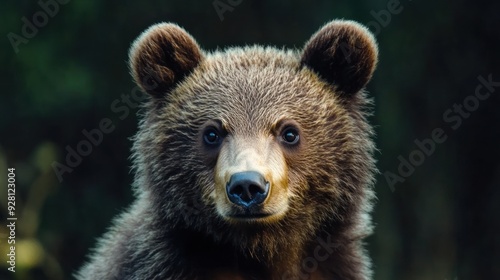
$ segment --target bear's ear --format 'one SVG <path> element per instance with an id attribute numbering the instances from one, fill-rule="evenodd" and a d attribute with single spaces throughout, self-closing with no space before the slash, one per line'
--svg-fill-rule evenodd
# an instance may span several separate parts
<path id="1" fill-rule="evenodd" d="M 372 75 L 378 60 L 378 50 L 375 39 L 369 30 L 363 26 L 353 21 L 335 20 L 325 25 L 316 33 L 311 38 L 304 47 L 301 59 L 301 64 L 310 68 L 326 81 L 335 86 L 342 96 L 349 97 L 355 94 L 366 86 Z"/>
<path id="2" fill-rule="evenodd" d="M 132 74 L 135 81 L 143 90 L 153 96 L 159 98 L 163 96 L 195 68 L 200 63 L 203 58 L 202 51 L 194 39 L 183 29 L 175 24 L 167 23 L 161 23 L 152 26 L 142 33 L 135 41 L 130 49 L 129 56 L 129 63 Z"/>

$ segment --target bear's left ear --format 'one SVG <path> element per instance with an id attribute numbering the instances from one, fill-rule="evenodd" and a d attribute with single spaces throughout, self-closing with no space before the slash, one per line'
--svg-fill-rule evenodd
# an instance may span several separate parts
<path id="1" fill-rule="evenodd" d="M 130 67 L 134 80 L 144 91 L 157 98 L 162 98 L 173 88 L 197 67 L 203 58 L 202 52 L 196 41 L 182 28 L 175 24 L 169 23 L 161 23 L 152 26 L 142 33 L 135 41 L 130 49 L 129 56 L 129 61 Z"/>
<path id="2" fill-rule="evenodd" d="M 369 81 L 374 71 L 378 58 L 378 50 L 376 42 L 373 36 L 369 30 L 363 26 L 353 21 L 336 20 L 327 24 L 311 37 L 304 47 L 301 60 L 301 64 L 310 68 L 326 81 L 335 86 L 336 90 L 344 97 L 349 97 L 360 91 Z"/>

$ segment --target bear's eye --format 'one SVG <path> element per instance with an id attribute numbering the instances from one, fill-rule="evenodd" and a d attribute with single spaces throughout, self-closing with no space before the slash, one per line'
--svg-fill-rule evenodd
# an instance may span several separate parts
<path id="1" fill-rule="evenodd" d="M 281 137 L 282 137 L 283 142 L 290 145 L 296 145 L 299 141 L 300 138 L 297 129 L 293 128 L 294 127 L 291 127 L 284 129 Z"/>
<path id="2" fill-rule="evenodd" d="M 220 144 L 221 142 L 221 138 L 218 131 L 214 128 L 210 127 L 212 128 L 209 128 L 204 132 L 203 139 L 205 143 L 206 144 L 212 146 L 216 146 Z"/>

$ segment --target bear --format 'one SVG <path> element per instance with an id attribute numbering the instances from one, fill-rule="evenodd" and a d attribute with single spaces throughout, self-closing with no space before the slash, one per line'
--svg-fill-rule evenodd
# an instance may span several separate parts
<path id="1" fill-rule="evenodd" d="M 374 203 L 375 146 L 373 141 L 374 131 L 368 120 L 373 104 L 365 89 L 374 72 L 378 59 L 378 48 L 374 37 L 368 29 L 355 21 L 333 20 L 322 27 L 307 41 L 302 49 L 282 49 L 257 45 L 229 48 L 210 52 L 202 50 L 194 38 L 175 23 L 159 23 L 145 30 L 132 44 L 129 54 L 129 67 L 134 80 L 148 98 L 141 104 L 139 128 L 133 139 L 132 158 L 135 175 L 133 186 L 135 200 L 127 210 L 114 220 L 112 227 L 99 241 L 89 260 L 75 275 L 77 279 L 277 279 L 372 279 L 371 259 L 364 246 L 364 238 L 373 232 L 370 214 Z"/>

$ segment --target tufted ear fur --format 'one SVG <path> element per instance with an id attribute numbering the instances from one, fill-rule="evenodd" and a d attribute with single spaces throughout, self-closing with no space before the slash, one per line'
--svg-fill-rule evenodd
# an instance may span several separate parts
<path id="1" fill-rule="evenodd" d="M 143 32 L 134 42 L 129 52 L 129 63 L 132 74 L 135 81 L 142 89 L 154 97 L 160 98 L 164 95 L 177 84 L 197 66 L 203 58 L 202 51 L 194 39 L 182 28 L 172 23 L 161 23 L 152 26 Z"/>
<path id="2" fill-rule="evenodd" d="M 363 26 L 353 21 L 335 20 L 322 27 L 319 31 L 314 34 L 304 47 L 301 60 L 302 65 L 306 66 L 313 70 L 322 78 L 334 86 L 340 93 L 344 97 L 349 97 L 354 95 L 364 87 L 370 79 L 375 69 L 378 58 L 378 49 L 375 39 L 369 30 Z"/>

